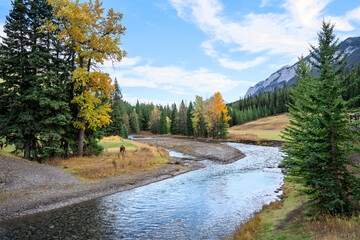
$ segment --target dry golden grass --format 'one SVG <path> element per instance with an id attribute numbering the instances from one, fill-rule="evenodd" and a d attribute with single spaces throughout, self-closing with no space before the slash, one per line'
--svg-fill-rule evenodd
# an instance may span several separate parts
<path id="1" fill-rule="evenodd" d="M 261 220 L 262 221 L 260 216 L 256 215 L 256 216 L 246 223 L 245 225 L 241 226 L 240 230 L 237 232 L 233 239 L 236 240 L 248 240 L 255 239 L 256 237 L 256 232 L 260 230 L 262 226 L 261 224 Z"/>
<path id="2" fill-rule="evenodd" d="M 163 164 L 167 163 L 169 156 L 168 152 L 162 149 L 160 149 L 144 144 L 121 139 L 123 141 L 132 143 L 136 147 L 127 147 L 126 152 L 121 154 L 119 152 L 119 148 L 111 148 L 105 149 L 103 154 L 99 156 L 85 157 L 76 157 L 68 159 L 58 159 L 49 161 L 48 164 L 56 166 L 76 175 L 81 179 L 86 180 L 95 180 L 133 172 L 137 172 L 157 168 Z M 107 140 L 119 141 L 120 140 L 116 138 L 106 139 Z"/>
<path id="3" fill-rule="evenodd" d="M 323 219 L 309 222 L 304 224 L 305 230 L 313 233 L 312 239 L 323 240 L 329 240 L 356 239 L 360 239 L 360 218 L 356 217 L 346 219 L 342 219 L 337 217 L 328 216 Z"/>
<path id="4" fill-rule="evenodd" d="M 289 119 L 287 115 L 283 114 L 275 116 L 260 119 L 240 125 L 235 126 L 228 129 L 229 133 L 229 139 L 241 139 L 258 140 L 262 139 L 275 140 L 281 140 L 280 133 L 285 127 L 289 123 Z"/>

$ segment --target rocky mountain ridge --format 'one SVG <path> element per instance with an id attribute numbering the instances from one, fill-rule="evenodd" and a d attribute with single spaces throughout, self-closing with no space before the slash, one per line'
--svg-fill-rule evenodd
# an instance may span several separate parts
<path id="1" fill-rule="evenodd" d="M 272 92 L 275 88 L 279 89 L 282 88 L 285 84 L 289 86 L 296 84 L 295 75 L 295 70 L 298 64 L 298 62 L 290 66 L 285 66 L 278 70 L 265 80 L 261 81 L 254 86 L 249 88 L 245 95 L 245 97 L 255 96 L 261 92 Z M 360 63 L 360 37 L 350 37 L 345 40 L 340 44 L 339 51 L 344 50 L 345 54 L 349 54 L 347 58 L 348 62 L 346 68 L 350 68 L 354 65 Z M 306 58 L 310 58 L 309 54 Z"/>

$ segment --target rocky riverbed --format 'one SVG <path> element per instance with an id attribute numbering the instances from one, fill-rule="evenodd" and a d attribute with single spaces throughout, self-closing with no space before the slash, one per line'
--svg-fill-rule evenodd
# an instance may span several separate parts
<path id="1" fill-rule="evenodd" d="M 211 160 L 220 163 L 225 163 L 223 164 L 231 163 L 245 157 L 244 153 L 237 149 L 226 145 L 210 142 L 192 140 L 180 139 L 162 139 L 140 138 L 136 139 L 135 140 L 139 142 L 148 144 L 152 146 L 160 147 L 173 150 L 191 155 L 195 157 L 199 160 Z"/>

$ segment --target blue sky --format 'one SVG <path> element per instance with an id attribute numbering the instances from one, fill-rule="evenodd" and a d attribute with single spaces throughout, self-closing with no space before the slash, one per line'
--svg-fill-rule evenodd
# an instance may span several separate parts
<path id="1" fill-rule="evenodd" d="M 182 100 L 193 101 L 197 95 L 207 98 L 219 90 L 227 102 L 235 101 L 244 95 L 249 87 L 266 78 L 283 66 L 294 64 L 299 56 L 308 54 L 309 44 L 317 45 L 317 33 L 320 29 L 322 19 L 329 20 L 336 24 L 336 33 L 341 41 L 351 36 L 360 36 L 360 2 L 355 0 L 218 0 L 103 0 L 104 8 L 113 8 L 124 14 L 123 25 L 127 27 L 126 33 L 122 38 L 122 46 L 128 53 L 121 63 L 108 63 L 102 68 L 119 81 L 125 100 L 134 103 L 138 99 L 142 102 L 151 102 L 155 104 L 178 103 Z M 11 7 L 10 0 L 0 0 L 0 31 Z"/>

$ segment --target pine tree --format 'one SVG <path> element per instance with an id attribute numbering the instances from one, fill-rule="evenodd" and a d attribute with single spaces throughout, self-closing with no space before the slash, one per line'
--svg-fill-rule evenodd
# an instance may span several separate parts
<path id="1" fill-rule="evenodd" d="M 165 111 L 163 110 L 160 115 L 159 126 L 159 133 L 162 134 L 167 134 L 168 132 L 167 123 L 165 113 Z"/>
<path id="2" fill-rule="evenodd" d="M 121 126 L 120 137 L 123 138 L 127 139 L 128 137 L 128 132 L 126 126 L 126 124 L 124 124 Z"/>
<path id="3" fill-rule="evenodd" d="M 46 0 L 32 1 L 17 0 L 13 2 L 13 7 L 6 19 L 4 30 L 6 34 L 1 45 L 0 72 L 3 81 L 0 85 L 0 117 L 2 121 L 0 136 L 4 137 L 9 144 L 14 144 L 17 148 L 24 147 L 24 158 L 41 158 L 53 157 L 64 152 L 61 145 L 67 126 L 70 122 L 71 117 L 69 103 L 69 95 L 66 91 L 69 87 L 68 69 L 63 45 L 56 37 L 56 33 L 42 33 L 38 30 L 43 24 L 42 19 L 52 19 L 52 8 L 48 5 Z"/>
<path id="4" fill-rule="evenodd" d="M 112 94 L 111 99 L 111 107 L 112 111 L 110 114 L 111 120 L 112 122 L 104 129 L 105 131 L 105 135 L 108 136 L 120 136 L 122 127 L 126 120 L 125 119 L 125 110 L 123 105 L 121 89 L 120 88 L 117 80 L 115 77 L 114 86 L 115 90 Z"/>
<path id="5" fill-rule="evenodd" d="M 311 75 L 310 66 L 304 63 L 303 58 L 297 71 L 298 87 L 293 90 L 293 97 L 294 104 L 289 105 L 291 121 L 290 126 L 286 128 L 283 135 L 287 142 L 284 151 L 288 154 L 285 158 L 286 165 L 289 169 L 288 173 L 294 180 L 302 183 L 305 187 L 304 192 L 309 196 L 309 205 L 321 213 L 340 214 L 351 214 L 353 200 L 360 200 L 360 180 L 347 167 L 357 167 L 353 162 L 349 160 L 348 155 L 354 151 L 360 152 L 359 148 L 353 143 L 359 141 L 359 132 L 354 129 L 349 122 L 348 115 L 349 111 L 346 106 L 346 102 L 341 98 L 340 75 L 344 68 L 345 64 L 343 51 L 338 52 L 339 46 L 333 32 L 333 24 L 323 22 L 322 31 L 318 34 L 319 44 L 318 48 L 311 46 L 311 64 L 320 74 L 316 77 Z"/>
<path id="6" fill-rule="evenodd" d="M 136 108 L 134 108 L 133 111 L 130 116 L 130 127 L 132 132 L 134 133 L 138 133 L 140 132 L 140 128 L 139 123 L 138 116 L 136 112 Z"/>
<path id="7" fill-rule="evenodd" d="M 194 134 L 193 122 L 192 121 L 193 115 L 192 111 L 193 113 L 193 106 L 191 101 L 190 100 L 189 106 L 187 110 L 186 119 L 186 135 L 189 136 L 193 136 Z"/>
<path id="8" fill-rule="evenodd" d="M 184 135 L 186 135 L 186 108 L 183 100 L 180 105 L 179 112 L 179 134 Z"/>
<path id="9" fill-rule="evenodd" d="M 225 138 L 226 138 L 228 134 L 227 127 L 229 126 L 226 120 L 224 112 L 222 110 L 221 114 L 219 126 L 219 137 L 224 139 Z"/>
<path id="10" fill-rule="evenodd" d="M 177 108 L 175 102 L 172 106 L 171 120 L 170 133 L 173 134 L 179 134 L 179 118 Z"/>

